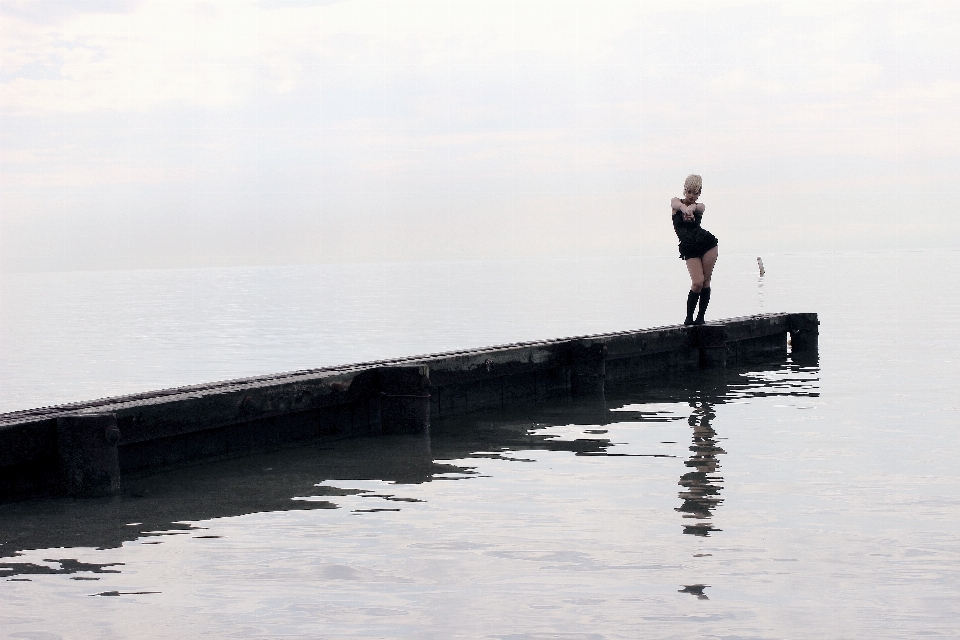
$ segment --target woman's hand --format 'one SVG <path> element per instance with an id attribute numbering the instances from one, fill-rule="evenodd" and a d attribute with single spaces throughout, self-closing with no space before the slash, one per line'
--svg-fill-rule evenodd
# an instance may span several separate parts
<path id="1" fill-rule="evenodd" d="M 672 209 L 681 213 L 684 221 L 693 221 L 695 218 L 694 214 L 698 211 L 703 211 L 703 205 L 700 203 L 695 203 L 691 205 L 684 205 L 681 200 L 677 198 L 672 198 L 671 203 Z"/>
<path id="2" fill-rule="evenodd" d="M 694 204 L 687 206 L 683 212 L 683 217 L 685 221 L 694 221 L 696 212 L 703 213 L 705 210 L 705 206 L 701 203 L 694 203 Z"/>

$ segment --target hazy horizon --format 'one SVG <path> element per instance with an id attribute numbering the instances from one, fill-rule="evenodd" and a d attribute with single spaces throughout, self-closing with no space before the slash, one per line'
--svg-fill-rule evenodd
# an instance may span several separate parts
<path id="1" fill-rule="evenodd" d="M 6 272 L 297 264 L 331 262 L 583 257 L 675 253 L 676 242 L 668 217 L 668 202 L 691 171 L 704 175 L 705 226 L 720 238 L 721 252 L 758 255 L 815 251 L 958 248 L 960 221 L 928 211 L 960 166 L 956 113 L 960 104 L 960 7 L 943 3 L 261 2 L 3 2 L 0 7 L 0 266 Z"/>

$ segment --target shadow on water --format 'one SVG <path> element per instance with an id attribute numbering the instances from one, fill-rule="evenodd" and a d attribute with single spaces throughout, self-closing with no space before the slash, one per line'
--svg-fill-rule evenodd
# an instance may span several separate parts
<path id="1" fill-rule="evenodd" d="M 583 425 L 598 426 L 628 422 L 639 424 L 687 419 L 693 430 L 692 454 L 685 464 L 691 469 L 680 478 L 683 517 L 697 521 L 684 526 L 684 534 L 706 535 L 714 530 L 708 519 L 721 500 L 718 455 L 723 453 L 712 424 L 715 406 L 732 400 L 768 395 L 817 396 L 817 362 L 795 363 L 790 360 L 748 370 L 729 370 L 715 373 L 695 372 L 684 377 L 658 380 L 654 389 L 649 383 L 609 391 L 605 401 L 563 400 L 435 421 L 428 436 L 401 436 L 357 439 L 322 443 L 124 478 L 121 495 L 112 498 L 40 500 L 0 505 L 0 558 L 13 558 L 29 550 L 50 549 L 52 555 L 76 548 L 118 548 L 128 541 L 157 542 L 170 535 L 204 537 L 201 521 L 261 512 L 339 508 L 337 499 L 349 495 L 387 499 L 393 509 L 412 499 L 332 486 L 330 482 L 372 480 L 403 484 L 472 479 L 480 476 L 469 464 L 470 458 L 512 458 L 511 453 L 534 450 L 569 452 L 582 456 L 675 457 L 661 453 L 625 454 L 609 451 L 613 445 L 603 429 L 585 430 L 586 437 L 563 439 L 547 428 L 554 426 Z M 73 558 L 46 559 L 60 567 L 0 560 L 0 577 L 17 580 L 12 576 L 44 573 L 91 574 L 120 571 L 118 565 L 82 563 Z M 644 408 L 644 404 L 687 403 L 691 409 L 688 418 Z"/>

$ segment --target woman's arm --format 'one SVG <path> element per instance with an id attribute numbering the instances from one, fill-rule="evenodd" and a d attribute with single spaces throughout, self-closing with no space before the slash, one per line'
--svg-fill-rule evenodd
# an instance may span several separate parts
<path id="1" fill-rule="evenodd" d="M 702 214 L 705 210 L 705 207 L 703 203 L 698 203 L 691 205 L 684 205 L 679 198 L 673 197 L 671 203 L 672 211 L 678 211 L 682 213 L 685 220 L 689 221 L 693 219 L 694 213 L 698 212 Z"/>
<path id="2" fill-rule="evenodd" d="M 688 205 L 683 204 L 679 198 L 675 197 L 671 199 L 671 203 L 672 211 L 678 211 L 685 214 L 690 213 L 691 209 Z"/>

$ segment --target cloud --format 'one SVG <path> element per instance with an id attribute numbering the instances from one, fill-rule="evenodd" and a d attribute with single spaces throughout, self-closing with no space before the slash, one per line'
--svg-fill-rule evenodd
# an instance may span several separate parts
<path id="1" fill-rule="evenodd" d="M 415 65 L 442 77 L 445 68 L 457 64 L 490 65 L 524 62 L 597 64 L 620 54 L 611 42 L 631 30 L 630 5 L 601 4 L 589 9 L 579 3 L 536 4 L 458 3 L 258 3 L 238 1 L 223 2 L 140 2 L 125 14 L 70 10 L 57 22 L 31 20 L 18 11 L 4 17 L 3 77 L 0 107 L 9 115 L 141 110 L 175 104 L 211 107 L 235 104 L 266 92 L 291 92 L 305 77 L 304 65 L 349 65 L 353 73 L 373 79 L 384 65 Z"/>
<path id="2" fill-rule="evenodd" d="M 6 267 L 24 260 L 67 267 L 88 259 L 44 238 L 56 226 L 71 243 L 89 244 L 87 255 L 112 256 L 129 266 L 149 254 L 150 265 L 232 263 L 433 257 L 533 254 L 548 255 L 674 250 L 665 204 L 688 172 L 703 173 L 707 200 L 727 250 L 767 243 L 768 249 L 815 247 L 836 218 L 835 231 L 867 246 L 917 217 L 917 194 L 960 168 L 960 82 L 960 17 L 948 4 L 860 4 L 537 2 L 142 2 L 87 11 L 65 2 L 56 11 L 2 4 L 0 76 L 0 194 L 3 198 L 0 257 Z M 103 238 L 151 248 L 119 254 Z M 762 201 L 776 193 L 778 216 L 763 215 Z M 960 224 L 948 221 L 943 237 L 960 237 Z M 853 187 L 863 191 L 855 207 L 848 204 Z M 187 249 L 177 243 L 189 228 Z"/>

